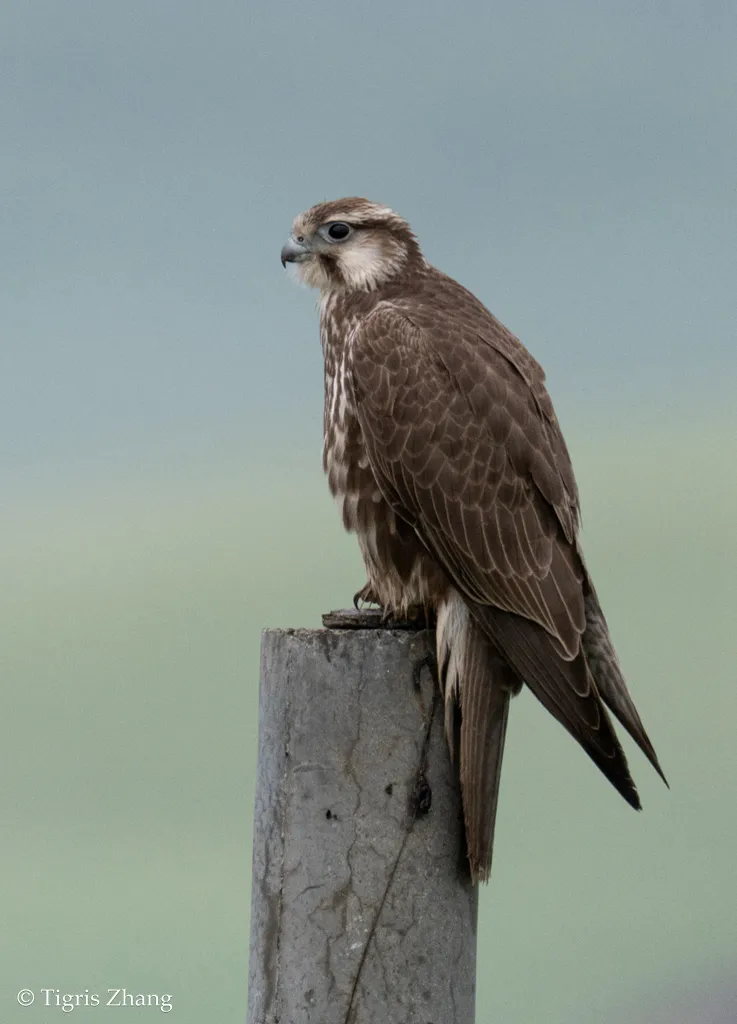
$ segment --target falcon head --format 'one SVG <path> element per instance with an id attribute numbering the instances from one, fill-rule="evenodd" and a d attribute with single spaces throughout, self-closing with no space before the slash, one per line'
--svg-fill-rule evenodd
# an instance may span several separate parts
<path id="1" fill-rule="evenodd" d="M 417 242 L 407 222 L 389 208 L 360 197 L 352 197 L 318 204 L 299 215 L 294 222 L 291 235 L 281 251 L 281 263 L 294 265 L 297 278 L 306 285 L 328 292 L 335 290 L 372 290 L 398 274 L 414 261 L 424 262 Z"/>

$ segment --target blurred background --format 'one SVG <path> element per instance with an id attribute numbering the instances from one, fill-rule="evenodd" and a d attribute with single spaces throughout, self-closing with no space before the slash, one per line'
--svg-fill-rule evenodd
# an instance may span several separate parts
<path id="1" fill-rule="evenodd" d="M 392 206 L 411 221 L 430 260 L 471 288 L 541 359 L 574 459 L 583 499 L 585 548 L 636 700 L 673 787 L 669 793 L 628 741 L 645 809 L 636 816 L 528 693 L 516 700 L 510 724 L 492 882 L 480 899 L 478 1024 L 724 1024 L 737 1020 L 735 665 L 737 658 L 737 410 L 736 7 L 726 2 L 433 3 L 255 2 L 32 0 L 0 7 L 0 467 L 0 678 L 2 683 L 0 1019 L 28 1023 L 50 1019 L 39 990 L 170 992 L 178 1022 L 242 1021 L 245 1016 L 253 786 L 256 754 L 259 630 L 267 625 L 317 626 L 324 610 L 345 605 L 364 578 L 354 539 L 344 535 L 321 473 L 322 368 L 313 295 L 288 282 L 278 254 L 296 213 L 322 199 L 360 193 Z M 37 992 L 33 1008 L 15 1002 L 23 986 Z"/>

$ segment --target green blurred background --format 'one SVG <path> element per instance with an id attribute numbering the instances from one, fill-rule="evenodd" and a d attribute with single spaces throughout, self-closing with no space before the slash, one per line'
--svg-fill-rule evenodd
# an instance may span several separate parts
<path id="1" fill-rule="evenodd" d="M 586 550 L 631 686 L 673 788 L 668 793 L 636 751 L 631 760 L 646 810 L 634 815 L 529 694 L 516 700 L 511 720 L 492 883 L 481 895 L 478 1024 L 723 1024 L 737 1020 L 735 665 L 737 658 L 737 441 L 735 320 L 737 113 L 734 4 L 542 3 L 486 5 L 309 3 L 33 2 L 0 7 L 2 275 L 0 313 L 0 666 L 3 695 L 0 1021 L 46 1021 L 62 1010 L 44 1006 L 40 989 L 171 993 L 178 1022 L 238 1021 L 245 1017 L 259 631 L 266 625 L 318 625 L 321 611 L 345 604 L 363 579 L 355 541 L 344 535 L 320 472 L 322 375 L 313 296 L 290 285 L 277 258 L 294 214 L 315 201 L 358 192 L 390 204 L 411 219 L 430 259 L 471 287 L 544 361 L 582 490 Z M 15 1001 L 24 986 L 38 997 L 29 1009 Z M 113 1012 L 97 1007 L 73 1011 L 92 1020 Z"/>

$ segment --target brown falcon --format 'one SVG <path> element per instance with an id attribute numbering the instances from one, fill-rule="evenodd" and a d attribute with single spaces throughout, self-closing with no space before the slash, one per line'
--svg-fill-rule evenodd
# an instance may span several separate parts
<path id="1" fill-rule="evenodd" d="M 662 776 L 658 760 L 629 693 L 579 544 L 579 498 L 569 454 L 544 383 L 544 371 L 522 344 L 469 291 L 427 263 L 407 222 L 387 207 L 356 197 L 318 204 L 297 217 L 280 258 L 295 266 L 299 279 L 320 291 L 320 329 L 325 362 L 324 467 L 347 529 L 357 534 L 369 581 L 360 594 L 401 618 L 419 607 L 437 615 L 437 664 L 445 699 L 446 735 L 459 768 L 468 854 L 473 880 L 489 877 L 500 772 L 510 697 L 524 684 L 569 731 L 625 799 L 639 810 L 639 797 L 606 707 L 617 717 Z"/>

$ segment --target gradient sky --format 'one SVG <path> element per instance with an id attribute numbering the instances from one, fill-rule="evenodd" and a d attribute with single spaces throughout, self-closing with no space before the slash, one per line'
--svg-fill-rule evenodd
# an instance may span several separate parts
<path id="1" fill-rule="evenodd" d="M 718 0 L 526 2 L 156 0 L 8 0 L 0 5 L 0 621 L 5 839 L 0 847 L 5 942 L 0 959 L 0 1017 L 15 1021 L 20 984 L 105 985 L 122 976 L 176 985 L 178 1021 L 243 1020 L 259 630 L 266 624 L 313 624 L 363 583 L 355 539 L 344 535 L 321 473 L 322 364 L 313 295 L 289 282 L 278 256 L 295 214 L 319 200 L 360 193 L 392 206 L 410 220 L 429 259 L 477 293 L 542 361 L 582 486 L 586 551 L 637 702 L 674 788 L 670 794 L 634 754 L 646 813 L 634 816 L 529 695 L 516 702 L 507 745 L 493 884 L 481 895 L 479 983 L 479 1020 L 548 1024 L 734 1020 L 735 747 L 734 736 L 737 311 L 737 4 Z M 49 1016 L 39 1005 L 22 1014 L 26 1023 Z"/>
<path id="2" fill-rule="evenodd" d="M 278 252 L 295 213 L 321 199 L 359 193 L 392 205 L 412 222 L 429 259 L 473 289 L 544 363 L 563 423 L 650 421 L 685 410 L 701 415 L 729 401 L 737 376 L 736 320 L 737 8 L 728 2 L 630 3 L 449 3 L 239 2 L 33 0 L 0 8 L 0 196 L 3 243 L 0 253 L 0 462 L 10 489 L 64 489 L 70 479 L 124 471 L 141 464 L 259 448 L 278 439 L 319 451 L 322 373 L 312 296 L 291 286 L 279 265 Z"/>

